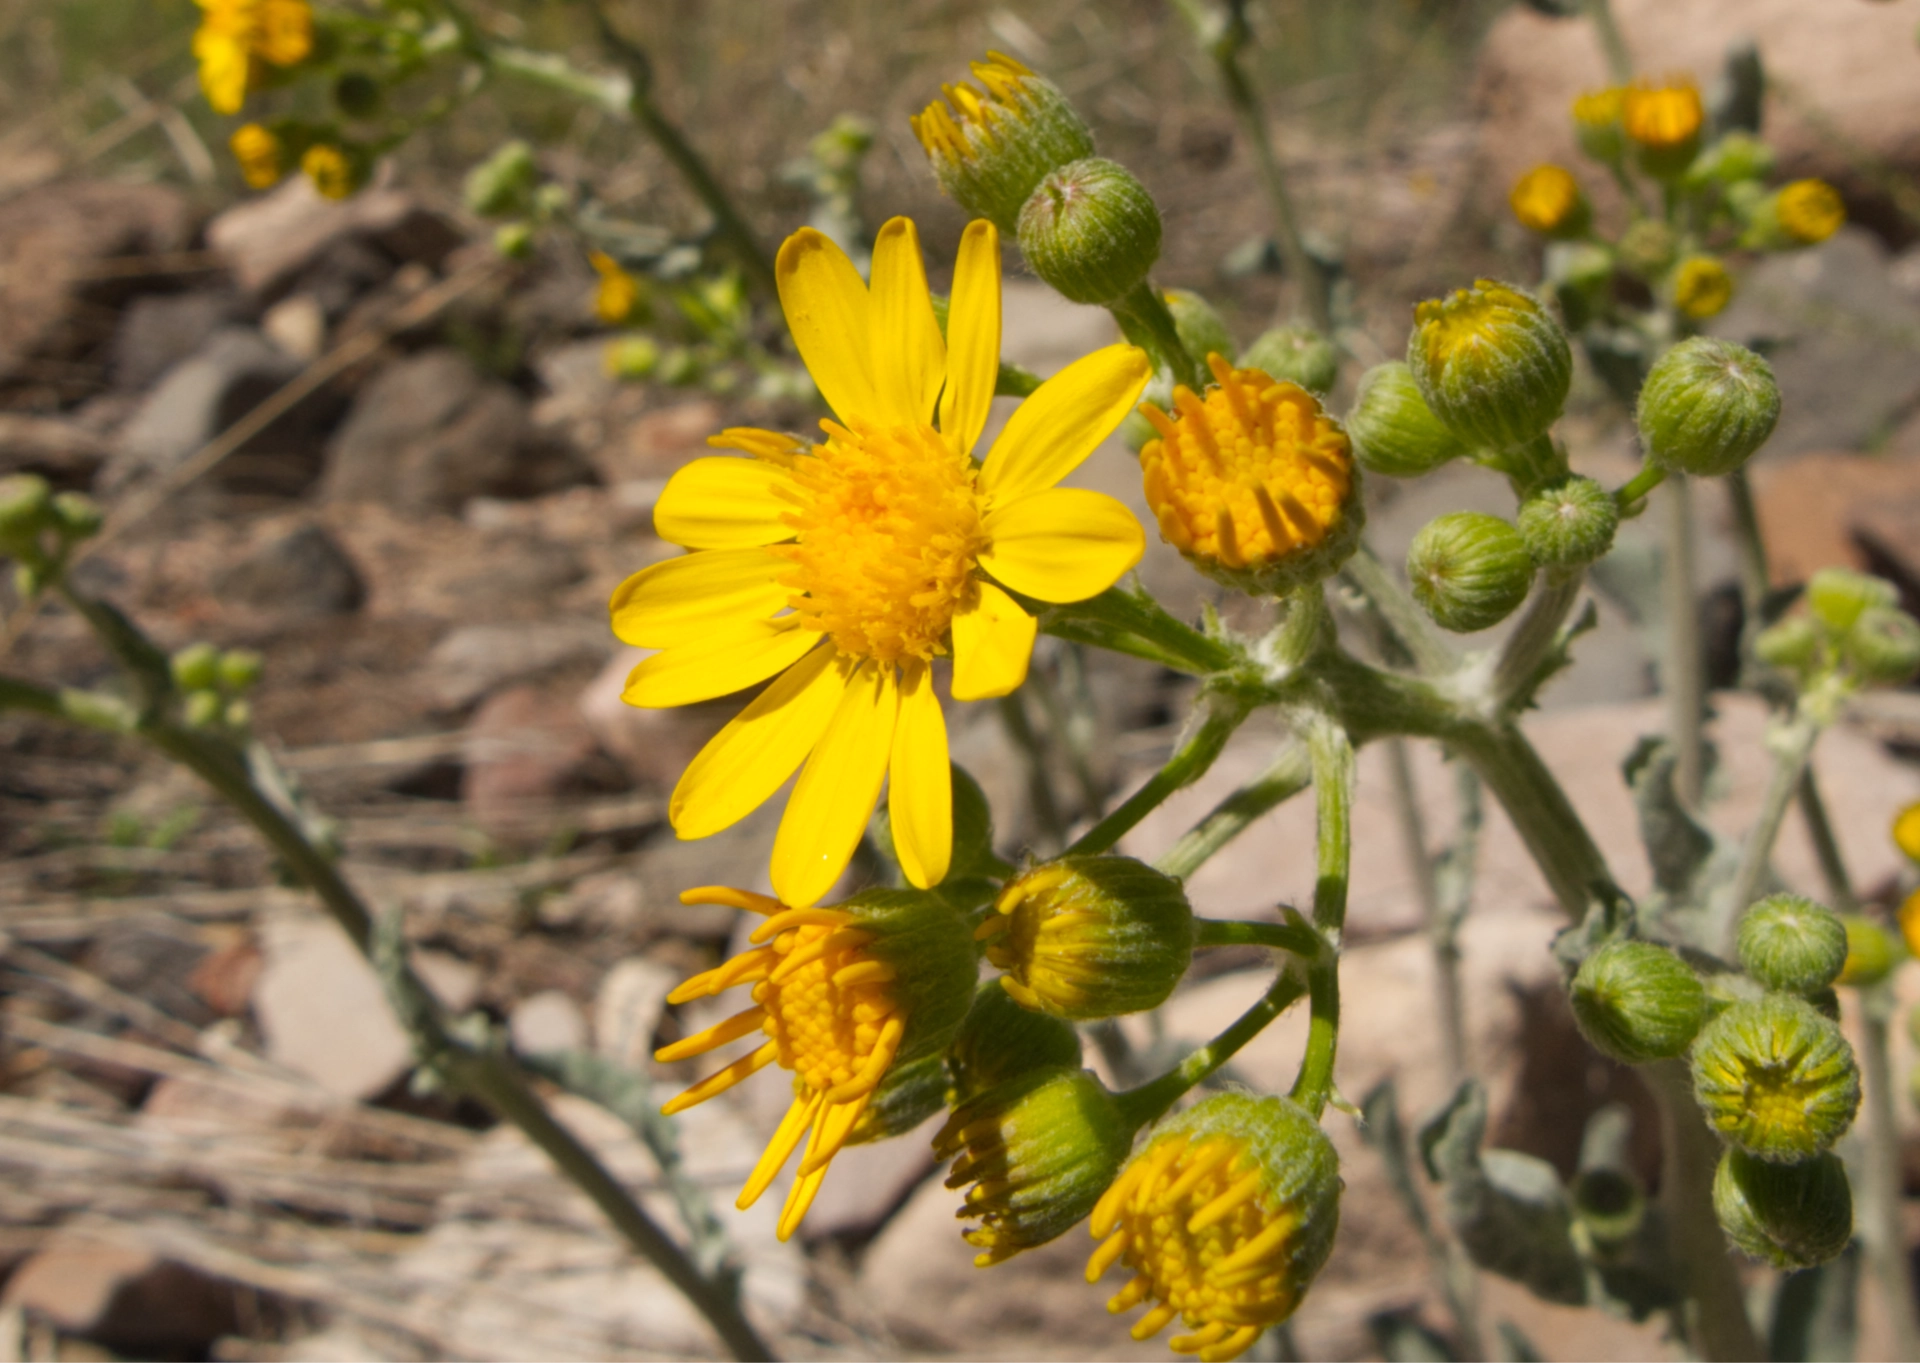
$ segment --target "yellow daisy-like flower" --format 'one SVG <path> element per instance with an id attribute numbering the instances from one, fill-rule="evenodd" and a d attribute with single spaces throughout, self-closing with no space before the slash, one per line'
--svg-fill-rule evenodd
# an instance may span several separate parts
<path id="1" fill-rule="evenodd" d="M 1142 556 L 1145 535 L 1122 503 L 1087 490 L 1055 488 L 1121 422 L 1152 374 L 1145 352 L 1111 345 L 1070 365 L 1021 403 L 982 463 L 969 457 L 986 421 L 999 367 L 999 235 L 989 222 L 973 222 L 962 237 L 945 340 L 935 320 L 914 225 L 896 217 L 878 233 L 870 291 L 840 248 L 808 228 L 786 240 L 775 263 L 780 296 L 797 348 L 838 421 L 822 421 L 826 439 L 809 447 L 795 437 L 741 427 L 709 440 L 752 457 L 696 459 L 671 479 L 654 513 L 660 537 L 695 551 L 629 577 L 611 598 L 613 631 L 626 643 L 660 650 L 632 672 L 622 698 L 650 709 L 696 703 L 774 679 L 691 763 L 670 798 L 669 817 L 680 838 L 707 837 L 746 816 L 802 767 L 774 843 L 771 874 L 777 895 L 791 906 L 815 904 L 840 877 L 886 784 L 894 838 L 907 879 L 928 888 L 946 875 L 951 851 L 951 788 L 945 723 L 934 690 L 933 659 L 952 656 L 952 695 L 965 701 L 1007 695 L 1023 682 L 1038 624 L 1009 591 L 1046 602 L 1080 601 L 1107 589 Z"/>
<path id="2" fill-rule="evenodd" d="M 1792 182 L 1779 189 L 1776 201 L 1776 214 L 1782 230 L 1796 242 L 1810 245 L 1823 241 L 1839 230 L 1846 220 L 1845 206 L 1837 190 L 1822 180 L 1809 178 Z"/>
<path id="3" fill-rule="evenodd" d="M 931 910 L 899 895 L 832 908 L 794 908 L 764 896 L 726 887 L 706 887 L 682 893 L 682 902 L 720 904 L 767 916 L 749 937 L 756 947 L 684 982 L 667 997 L 672 1004 L 715 995 L 740 984 L 752 984 L 753 1007 L 655 1053 L 661 1063 L 688 1059 L 758 1032 L 767 1038 L 757 1048 L 670 1100 L 661 1111 L 672 1116 L 732 1087 L 773 1062 L 793 1072 L 794 1101 L 736 1201 L 741 1210 L 751 1206 L 772 1183 L 805 1136 L 808 1142 L 778 1224 L 778 1238 L 786 1240 L 798 1226 L 824 1180 L 830 1161 L 849 1140 L 895 1059 L 937 1049 L 956 1031 L 971 1000 L 976 968 L 963 921 L 940 905 Z"/>
<path id="4" fill-rule="evenodd" d="M 1534 167 L 1517 182 L 1509 196 L 1510 206 L 1517 220 L 1530 230 L 1548 235 L 1577 232 L 1584 228 L 1587 213 L 1585 200 L 1575 177 L 1562 167 L 1548 163 Z"/>
<path id="5" fill-rule="evenodd" d="M 234 131 L 229 144 L 245 182 L 252 189 L 266 189 L 278 182 L 282 173 L 282 147 L 279 139 L 270 130 L 258 123 L 247 123 Z"/>
<path id="6" fill-rule="evenodd" d="M 1641 82 L 1626 89 L 1621 116 L 1621 128 L 1638 149 L 1640 164 L 1649 174 L 1665 179 L 1679 175 L 1693 159 L 1698 148 L 1706 113 L 1697 86 L 1682 77 L 1658 88 Z"/>
<path id="7" fill-rule="evenodd" d="M 1683 260 L 1675 271 L 1673 288 L 1675 306 L 1684 315 L 1697 320 L 1709 319 L 1725 309 L 1734 294 L 1732 277 L 1720 260 L 1712 256 L 1694 255 Z"/>
<path id="8" fill-rule="evenodd" d="M 631 319 L 641 301 L 641 287 L 639 282 L 606 253 L 596 250 L 591 253 L 590 261 L 599 277 L 595 298 L 595 314 L 602 322 L 610 326 L 619 325 Z"/>
<path id="9" fill-rule="evenodd" d="M 257 62 L 284 67 L 298 64 L 311 54 L 313 47 L 312 11 L 306 0 L 196 0 L 204 15 L 193 39 L 193 53 L 199 68 L 200 85 L 214 111 L 227 115 L 239 112 L 254 78 Z"/>

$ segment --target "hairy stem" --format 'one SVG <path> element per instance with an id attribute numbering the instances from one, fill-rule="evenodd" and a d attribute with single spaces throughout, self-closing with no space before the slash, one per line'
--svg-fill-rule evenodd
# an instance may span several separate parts
<path id="1" fill-rule="evenodd" d="M 1308 991 L 1300 971 L 1284 968 L 1266 994 L 1215 1038 L 1191 1053 L 1175 1068 L 1137 1088 L 1116 1095 L 1116 1100 L 1127 1119 L 1137 1125 L 1153 1120 L 1170 1108 L 1180 1097 L 1223 1066 L 1240 1049 Z"/>
<path id="2" fill-rule="evenodd" d="M 1723 951 L 1729 947 L 1741 916 L 1758 896 L 1787 811 L 1808 770 L 1811 754 L 1822 727 L 1803 707 L 1786 726 L 1769 738 L 1776 756 L 1758 817 L 1742 846 L 1741 859 L 1706 945 L 1711 950 Z"/>
<path id="3" fill-rule="evenodd" d="M 1193 783 L 1212 766 L 1231 736 L 1248 715 L 1249 707 L 1243 702 L 1217 697 L 1204 702 L 1204 714 L 1199 724 L 1186 735 L 1170 759 L 1142 787 L 1066 849 L 1069 855 L 1086 855 L 1106 851 L 1176 791 Z"/>
<path id="4" fill-rule="evenodd" d="M 1314 927 L 1337 948 L 1321 953 L 1307 965 L 1311 1015 L 1306 1050 L 1290 1095 L 1317 1118 L 1333 1091 L 1340 1008 L 1337 944 L 1344 926 L 1351 866 L 1351 817 L 1355 776 L 1355 752 L 1345 729 L 1328 717 L 1316 717 L 1309 724 L 1306 738 L 1312 763 L 1317 815 Z"/>
<path id="5" fill-rule="evenodd" d="M 1814 846 L 1831 907 L 1844 912 L 1858 909 L 1858 900 L 1811 763 L 1810 761 L 1803 771 L 1796 798 Z"/>
<path id="6" fill-rule="evenodd" d="M 1577 599 L 1584 580 L 1584 571 L 1577 570 L 1563 574 L 1547 573 L 1524 613 L 1504 644 L 1496 662 L 1492 684 L 1492 701 L 1503 711 L 1525 704 L 1537 688 L 1542 667 L 1547 663 Z"/>
<path id="7" fill-rule="evenodd" d="M 1171 876 L 1185 879 L 1243 831 L 1249 824 L 1306 788 L 1310 781 L 1310 767 L 1305 748 L 1291 741 L 1284 746 L 1271 764 L 1260 774 L 1220 802 L 1155 863 L 1158 869 Z"/>
<path id="8" fill-rule="evenodd" d="M 1198 359 L 1190 354 L 1180 337 L 1172 315 L 1161 296 L 1144 278 L 1126 296 L 1107 305 L 1129 341 L 1155 355 L 1171 373 L 1175 381 L 1198 393 L 1206 390 L 1206 372 Z"/>
<path id="9" fill-rule="evenodd" d="M 1323 946 L 1322 939 L 1311 929 L 1290 919 L 1274 923 L 1237 920 L 1202 919 L 1195 919 L 1195 948 L 1247 945 L 1266 947 L 1289 952 L 1310 960 Z"/>
<path id="10" fill-rule="evenodd" d="M 1372 606 L 1386 628 L 1423 676 L 1437 676 L 1451 673 L 1460 661 L 1407 591 L 1364 540 L 1341 572 Z"/>
<path id="11" fill-rule="evenodd" d="M 1666 495 L 1664 590 L 1666 644 L 1662 682 L 1668 701 L 1670 739 L 1675 751 L 1674 790 L 1684 805 L 1697 810 L 1701 798 L 1704 769 L 1703 725 L 1705 702 L 1704 662 L 1695 591 L 1695 563 L 1690 482 L 1683 474 L 1668 479 Z"/>
<path id="12" fill-rule="evenodd" d="M 1434 858 L 1428 854 L 1425 829 L 1405 738 L 1394 737 L 1385 742 L 1403 862 L 1413 880 L 1435 966 L 1436 980 L 1435 999 L 1440 1030 L 1443 1063 L 1449 1083 L 1456 1083 L 1466 1074 L 1466 1048 L 1459 974 L 1460 956 L 1455 933 L 1445 924 Z"/>

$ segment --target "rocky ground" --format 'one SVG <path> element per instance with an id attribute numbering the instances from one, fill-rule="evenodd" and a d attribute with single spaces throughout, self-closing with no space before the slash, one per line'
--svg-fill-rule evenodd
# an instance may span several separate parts
<path id="1" fill-rule="evenodd" d="M 666 478 L 726 423 L 801 424 L 805 413 L 607 378 L 584 266 L 558 254 L 524 267 L 496 263 L 457 214 L 389 183 L 335 206 L 294 185 L 206 220 L 165 187 L 67 179 L 0 201 L 0 473 L 26 469 L 95 493 L 128 522 L 76 570 L 172 648 L 201 638 L 266 654 L 256 725 L 340 828 L 347 872 L 381 907 L 402 912 L 419 970 L 450 1008 L 491 1017 L 523 1055 L 587 1049 L 673 1088 L 692 1071 L 652 1066 L 654 1045 L 705 1024 L 701 1008 L 665 1009 L 666 990 L 728 948 L 733 914 L 676 902 L 681 887 L 715 881 L 763 887 L 768 815 L 704 842 L 677 843 L 662 821 L 665 792 L 732 705 L 659 715 L 617 699 L 635 655 L 607 634 L 604 600 L 623 576 L 667 554 L 649 515 Z M 687 1357 L 712 1347 L 696 1318 L 515 1132 L 409 1082 L 414 1061 L 370 970 L 299 892 L 280 887 L 253 834 L 185 777 L 128 745 L 0 716 L 0 1357 Z M 771 1200 L 725 1221 L 742 1255 L 751 1310 L 794 1357 L 1162 1357 L 1163 1344 L 1131 1344 L 1079 1274 L 1088 1245 L 1078 1234 L 993 1273 L 972 1269 L 922 1134 L 843 1155 L 798 1241 L 775 1241 Z M 1755 475 L 1782 582 L 1839 561 L 1885 573 L 1920 607 L 1920 261 L 1898 234 L 1850 230 L 1815 252 L 1762 264 L 1722 329 L 1773 337 L 1789 415 Z M 1496 812 L 1484 837 L 1464 948 L 1474 1060 L 1495 1092 L 1495 1140 L 1571 1166 L 1585 1116 L 1616 1099 L 1641 1115 L 1640 1154 L 1656 1168 L 1646 1093 L 1572 1031 L 1544 947 L 1557 925 L 1543 885 Z M 1640 735 L 1656 731 L 1657 552 L 1650 526 L 1631 526 L 1602 581 L 1601 626 L 1530 727 L 1630 891 L 1648 879 L 1618 764 Z M 1409 1116 L 1442 1096 L 1429 959 L 1378 760 L 1364 754 L 1340 1087 L 1355 1100 L 1391 1076 Z M 1351 1120 L 1333 1117 L 1348 1184 L 1340 1246 L 1296 1324 L 1308 1356 L 1373 1357 L 1383 1312 L 1444 1323 L 1419 1241 Z M 1920 791 L 1920 697 L 1904 692 L 1862 711 L 1823 745 L 1818 765 L 1858 882 L 1873 891 L 1895 876 L 1887 818 Z M 1127 662 L 1047 650 L 1040 666 L 1099 718 L 1095 785 L 1118 796 L 1165 758 L 1187 699 L 1176 679 Z M 1259 913 L 1310 890 L 1311 814 L 1300 804 L 1278 810 L 1192 881 L 1209 913 Z M 687 1168 L 724 1209 L 786 1102 L 776 1082 L 747 1086 L 680 1119 Z M 955 755 L 989 788 L 1004 850 L 1048 846 L 1049 823 L 991 706 L 953 713 Z M 1551 1307 L 1489 1280 L 1488 1317 L 1511 1319 L 1550 1356 L 1667 1357 L 1657 1331 Z M 1223 953 L 1129 1041 L 1138 1055 L 1206 1038 L 1264 985 L 1254 961 Z M 76 685 L 105 681 L 108 665 L 74 619 L 4 598 L 9 670 Z M 1468 468 L 1372 493 L 1374 542 L 1390 561 L 1437 511 L 1510 508 L 1492 476 Z M 1010 283 L 1008 357 L 1045 373 L 1110 338 L 1107 317 Z M 1753 817 L 1764 761 L 1759 707 L 1730 693 L 1719 698 L 1716 825 L 1736 833 Z M 1431 132 L 1424 192 L 1399 168 L 1352 201 L 1401 204 L 1410 223 L 1437 185 L 1462 212 L 1488 142 L 1465 125 Z M 1279 741 L 1256 724 L 1231 745 L 1215 773 L 1135 831 L 1126 850 L 1151 857 Z M 673 1222 L 651 1155 L 612 1112 L 556 1095 L 560 1115 Z M 1723 672 L 1737 628 L 1726 508 L 1701 496 L 1703 611 Z M 1626 427 L 1596 407 L 1569 420 L 1578 465 L 1616 477 L 1632 457 Z M 1419 254 L 1371 266 L 1380 351 L 1391 353 L 1421 268 Z M 1287 1083 L 1302 1023 L 1284 1021 L 1235 1061 L 1249 1083 Z M 1192 612 L 1214 592 L 1157 544 L 1141 575 L 1169 603 Z M 1451 778 L 1436 750 L 1414 749 L 1434 842 L 1452 829 Z M 1140 505 L 1136 466 L 1116 443 L 1077 477 Z M 1778 861 L 1789 882 L 1817 887 L 1806 831 L 1791 822 Z"/>

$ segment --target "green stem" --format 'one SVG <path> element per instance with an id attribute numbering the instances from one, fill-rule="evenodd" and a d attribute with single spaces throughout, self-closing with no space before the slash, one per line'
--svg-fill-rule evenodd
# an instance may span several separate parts
<path id="1" fill-rule="evenodd" d="M 1174 1102 L 1225 1064 L 1234 1054 L 1308 991 L 1298 970 L 1284 969 L 1264 996 L 1211 1041 L 1188 1055 L 1178 1066 L 1148 1083 L 1116 1095 L 1116 1101 L 1125 1118 L 1137 1127 L 1155 1119 L 1172 1106 Z"/>
<path id="2" fill-rule="evenodd" d="M 1609 0 L 1586 0 L 1585 8 L 1599 40 L 1608 64 L 1610 79 L 1617 85 L 1629 84 L 1634 78 L 1634 63 L 1618 25 Z"/>
<path id="3" fill-rule="evenodd" d="M 1631 480 L 1615 492 L 1614 498 L 1623 516 L 1637 515 L 1640 509 L 1637 504 L 1668 478 L 1669 472 L 1666 468 L 1650 462 L 1642 467 Z"/>
<path id="4" fill-rule="evenodd" d="M 1308 724 L 1307 741 L 1313 769 L 1317 822 L 1314 927 L 1336 945 L 1344 926 L 1351 865 L 1351 818 L 1355 773 L 1355 752 L 1346 731 L 1329 717 L 1317 717 Z M 1340 1003 L 1337 953 L 1331 949 L 1316 956 L 1308 965 L 1310 1016 L 1307 1046 L 1290 1096 L 1318 1118 L 1333 1090 L 1338 1038 Z"/>
<path id="5" fill-rule="evenodd" d="M 1163 299 L 1147 280 L 1143 280 L 1126 295 L 1108 306 L 1128 340 L 1154 354 L 1171 373 L 1175 381 L 1198 393 L 1205 391 L 1207 378 L 1199 362 L 1190 354 L 1179 336 L 1174 320 Z"/>
<path id="6" fill-rule="evenodd" d="M 1675 752 L 1674 789 L 1686 807 L 1697 809 L 1701 799 L 1704 771 L 1704 741 L 1705 677 L 1698 608 L 1695 596 L 1695 562 L 1690 480 L 1682 474 L 1667 483 L 1665 540 L 1667 549 L 1663 580 L 1666 643 L 1662 683 L 1668 700 L 1669 736 Z"/>
<path id="7" fill-rule="evenodd" d="M 1549 662 L 1560 640 L 1560 634 L 1578 598 L 1584 579 L 1583 569 L 1564 572 L 1548 571 L 1524 614 L 1503 645 L 1495 665 L 1492 687 L 1493 701 L 1502 713 L 1525 708 L 1542 682 L 1542 668 Z"/>
<path id="8" fill-rule="evenodd" d="M 1324 944 L 1317 934 L 1303 924 L 1287 921 L 1273 923 L 1238 920 L 1220 920 L 1200 918 L 1195 920 L 1195 949 L 1248 945 L 1283 950 L 1311 960 L 1322 948 Z"/>
<path id="9" fill-rule="evenodd" d="M 1776 757 L 1758 817 L 1743 844 L 1736 874 L 1718 908 L 1705 945 L 1711 951 L 1723 951 L 1730 947 L 1740 918 L 1758 896 L 1786 813 L 1800 787 L 1822 726 L 1804 705 L 1780 733 L 1769 738 Z"/>
<path id="10" fill-rule="evenodd" d="M 1576 922 L 1584 918 L 1590 903 L 1597 897 L 1617 897 L 1620 893 L 1596 844 L 1555 777 L 1516 726 L 1501 724 L 1476 730 L 1455 742 L 1456 750 L 1465 758 L 1500 802 L 1565 912 Z"/>
<path id="11" fill-rule="evenodd" d="M 1810 835 L 1832 907 L 1843 912 L 1857 910 L 1858 902 L 1844 858 L 1821 795 L 1813 766 L 1810 761 L 1803 771 L 1797 794 L 1797 800 Z"/>
<path id="12" fill-rule="evenodd" d="M 1920 1321 L 1916 1319 L 1902 1217 L 1903 1183 L 1899 1130 L 1894 1105 L 1894 1085 L 1887 1023 L 1897 1004 L 1891 988 L 1882 984 L 1858 992 L 1861 1006 L 1861 1063 L 1866 1112 L 1864 1135 L 1867 1179 L 1865 1202 L 1870 1211 L 1862 1229 L 1869 1263 L 1878 1281 L 1893 1340 L 1892 1358 L 1910 1361 L 1920 1359 Z"/>
<path id="13" fill-rule="evenodd" d="M 1413 777 L 1407 740 L 1397 737 L 1386 740 L 1388 764 L 1403 860 L 1413 880 L 1437 975 L 1435 997 L 1439 1019 L 1443 1063 L 1449 1083 L 1456 1083 L 1466 1074 L 1466 1047 L 1459 973 L 1460 956 L 1455 933 L 1446 925 L 1436 877 L 1437 866 L 1427 850 L 1426 832 Z"/>
<path id="14" fill-rule="evenodd" d="M 1139 657 L 1197 676 L 1206 676 L 1235 668 L 1246 660 L 1237 648 L 1228 643 L 1208 636 L 1176 619 L 1150 597 L 1116 587 L 1086 601 L 1061 605 L 1033 604 L 1044 631 L 1057 637 Z"/>
<path id="15" fill-rule="evenodd" d="M 1744 467 L 1726 476 L 1725 483 L 1732 509 L 1738 549 L 1741 593 L 1748 633 L 1755 632 L 1766 623 L 1762 618 L 1770 587 L 1770 571 L 1766 547 L 1749 478 Z"/>
<path id="16" fill-rule="evenodd" d="M 1199 724 L 1188 734 L 1168 761 L 1135 793 L 1067 848 L 1067 855 L 1087 855 L 1107 851 L 1174 792 L 1193 783 L 1213 765 L 1231 736 L 1248 715 L 1250 707 L 1243 701 L 1216 696 L 1203 702 L 1205 713 Z"/>
<path id="17" fill-rule="evenodd" d="M 1392 572 L 1364 540 L 1342 570 L 1349 582 L 1368 600 L 1384 624 L 1424 676 L 1448 675 L 1458 667 L 1458 658 Z"/>
<path id="18" fill-rule="evenodd" d="M 1221 801 L 1154 864 L 1165 874 L 1184 879 L 1190 875 L 1256 820 L 1307 787 L 1310 781 L 1310 767 L 1304 747 L 1296 743 L 1287 743 L 1273 761 L 1262 773 Z"/>

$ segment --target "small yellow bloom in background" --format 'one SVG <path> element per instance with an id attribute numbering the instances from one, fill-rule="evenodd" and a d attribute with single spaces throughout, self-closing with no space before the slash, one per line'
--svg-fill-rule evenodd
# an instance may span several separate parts
<path id="1" fill-rule="evenodd" d="M 1641 165 L 1652 175 L 1669 178 L 1685 170 L 1698 149 L 1706 114 L 1698 89 L 1691 81 L 1681 78 L 1659 87 L 1641 83 L 1626 87 L 1621 114 L 1621 127 L 1640 152 Z"/>
<path id="2" fill-rule="evenodd" d="M 1696 320 L 1703 320 L 1718 315 L 1729 303 L 1733 294 L 1733 279 L 1719 258 L 1703 255 L 1694 255 L 1682 260 L 1675 272 L 1673 288 L 1675 306 L 1683 314 Z"/>
<path id="3" fill-rule="evenodd" d="M 1000 246 L 993 224 L 975 221 L 962 236 L 945 339 L 935 319 L 913 223 L 895 217 L 877 235 L 870 290 L 841 249 L 810 228 L 789 237 L 775 261 L 780 297 L 798 350 L 838 421 L 823 421 L 824 441 L 738 427 L 709 440 L 752 457 L 698 459 L 676 473 L 655 508 L 659 536 L 694 551 L 631 576 L 611 598 L 612 629 L 626 643 L 660 650 L 632 672 L 622 698 L 638 707 L 665 708 L 716 698 L 774 679 L 691 763 L 670 798 L 669 817 L 680 838 L 704 837 L 730 826 L 770 798 L 804 762 L 775 839 L 771 871 L 775 892 L 791 906 L 816 904 L 845 870 L 885 784 L 901 868 L 912 885 L 929 888 L 944 879 L 951 855 L 951 782 L 945 722 L 934 689 L 933 660 L 951 656 L 953 697 L 969 701 L 1007 695 L 1024 681 L 1038 623 L 1010 592 L 1047 602 L 1080 601 L 1106 590 L 1142 557 L 1145 534 L 1123 504 L 1096 492 L 1054 487 L 1113 431 L 1138 399 L 1153 371 L 1145 351 L 1119 344 L 1087 355 L 1051 378 L 1017 408 L 981 464 L 969 457 L 985 425 L 997 377 L 1000 334 Z"/>
<path id="4" fill-rule="evenodd" d="M 310 147 L 302 157 L 301 169 L 313 184 L 316 191 L 326 198 L 338 200 L 350 197 L 360 185 L 359 169 L 345 150 L 338 146 L 322 143 Z"/>
<path id="5" fill-rule="evenodd" d="M 246 184 L 252 189 L 266 189 L 278 182 L 283 172 L 281 142 L 271 131 L 257 123 L 246 123 L 234 131 L 229 144 Z"/>
<path id="6" fill-rule="evenodd" d="M 1252 591 L 1277 591 L 1328 574 L 1353 550 L 1363 518 L 1349 439 L 1312 394 L 1292 383 L 1276 382 L 1260 370 L 1231 368 L 1219 355 L 1207 357 L 1217 383 L 1202 400 L 1182 385 L 1173 392 L 1174 417 L 1149 404 L 1141 409 L 1159 435 L 1140 450 L 1146 498 L 1156 517 L 1162 536 L 1205 573 Z"/>
<path id="7" fill-rule="evenodd" d="M 1152 1298 L 1158 1303 L 1131 1328 L 1133 1338 L 1145 1341 L 1179 1316 L 1193 1333 L 1171 1340 L 1175 1352 L 1196 1354 L 1205 1363 L 1225 1363 L 1247 1350 L 1265 1329 L 1291 1317 L 1330 1252 L 1337 1226 L 1341 1181 L 1333 1145 L 1306 1111 L 1288 1099 L 1229 1093 L 1214 1096 L 1160 1127 L 1095 1205 L 1088 1227 L 1103 1242 L 1090 1259 L 1086 1278 L 1093 1283 L 1116 1261 L 1135 1271 L 1134 1279 L 1107 1303 L 1116 1315 Z"/>
<path id="8" fill-rule="evenodd" d="M 1584 230 L 1589 216 L 1585 199 L 1574 176 L 1562 167 L 1550 163 L 1538 166 L 1529 171 L 1516 183 L 1509 196 L 1510 206 L 1517 220 L 1530 230 L 1548 235 L 1576 235 Z"/>
<path id="9" fill-rule="evenodd" d="M 767 916 L 750 936 L 754 948 L 683 982 L 667 998 L 675 1004 L 713 996 L 737 985 L 752 984 L 753 1007 L 655 1053 L 661 1063 L 689 1059 L 759 1032 L 766 1041 L 665 1104 L 666 1116 L 686 1110 L 775 1063 L 793 1072 L 794 1101 L 737 1199 L 743 1211 L 765 1192 L 805 1137 L 807 1144 L 778 1223 L 778 1238 L 785 1240 L 796 1230 L 824 1180 L 830 1162 L 847 1141 L 891 1067 L 941 1050 L 959 1026 L 972 999 L 976 965 L 963 920 L 929 897 L 886 892 L 834 908 L 793 908 L 764 896 L 726 887 L 705 887 L 683 892 L 682 902 L 726 905 Z"/>
<path id="10" fill-rule="evenodd" d="M 1897 912 L 1897 921 L 1904 941 L 1910 954 L 1920 958 L 1920 889 L 1915 889 L 1903 902 Z"/>
<path id="11" fill-rule="evenodd" d="M 590 262 L 599 276 L 594 305 L 596 316 L 606 325 L 619 325 L 631 319 L 641 303 L 642 291 L 640 282 L 603 251 L 591 252 Z"/>
<path id="12" fill-rule="evenodd" d="M 1778 191 L 1775 207 L 1778 223 L 1787 236 L 1802 244 L 1816 244 L 1833 235 L 1846 221 L 1845 205 L 1837 191 L 1823 180 L 1810 178 L 1790 182 Z"/>
<path id="13" fill-rule="evenodd" d="M 1585 93 L 1576 98 L 1571 107 L 1577 137 L 1583 150 L 1589 155 L 1602 162 L 1611 163 L 1618 160 L 1624 148 L 1621 121 L 1626 89 L 1617 86 Z"/>
<path id="14" fill-rule="evenodd" d="M 199 67 L 199 81 L 211 108 L 222 114 L 238 113 L 253 82 L 256 61 L 283 67 L 297 65 L 311 54 L 313 47 L 312 11 L 306 0 L 195 0 L 204 14 L 193 40 L 193 52 Z"/>
<path id="15" fill-rule="evenodd" d="M 1894 821 L 1892 835 L 1896 844 L 1903 853 L 1916 862 L 1920 864 L 1920 802 L 1916 802 L 1903 810 Z"/>

